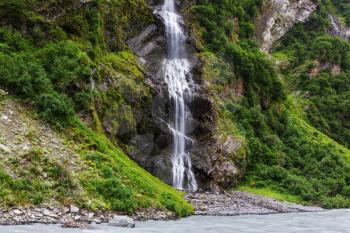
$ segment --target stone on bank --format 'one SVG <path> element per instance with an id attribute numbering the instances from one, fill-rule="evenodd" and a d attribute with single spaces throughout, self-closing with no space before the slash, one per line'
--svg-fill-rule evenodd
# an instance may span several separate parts
<path id="1" fill-rule="evenodd" d="M 108 226 L 125 227 L 131 227 L 131 228 L 135 227 L 135 220 L 129 217 L 125 216 L 116 215 L 109 221 Z"/>

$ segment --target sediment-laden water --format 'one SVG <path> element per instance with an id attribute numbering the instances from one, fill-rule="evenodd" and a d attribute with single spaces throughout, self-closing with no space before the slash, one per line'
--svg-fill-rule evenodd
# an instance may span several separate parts
<path id="1" fill-rule="evenodd" d="M 0 233 L 125 233 L 183 233 L 185 232 L 196 233 L 262 233 L 345 233 L 350 232 L 350 224 L 349 226 L 350 212 L 349 208 L 342 210 L 333 210 L 309 213 L 278 214 L 266 215 L 247 215 L 228 217 L 202 216 L 195 216 L 175 221 L 156 221 L 138 222 L 135 228 L 128 229 L 124 228 L 110 227 L 106 225 L 95 225 L 96 229 L 92 230 L 68 229 L 61 228 L 59 225 L 36 225 L 14 226 L 0 226 Z"/>

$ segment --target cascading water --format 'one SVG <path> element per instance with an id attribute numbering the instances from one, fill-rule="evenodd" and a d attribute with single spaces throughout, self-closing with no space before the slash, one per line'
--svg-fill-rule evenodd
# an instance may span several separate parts
<path id="1" fill-rule="evenodd" d="M 340 21 L 335 16 L 331 15 L 329 15 L 329 16 L 331 23 L 332 27 L 332 31 L 331 31 L 334 35 L 339 36 L 346 40 L 346 39 L 350 38 L 350 29 L 345 27 L 341 25 Z"/>
<path id="2" fill-rule="evenodd" d="M 186 135 L 187 121 L 191 118 L 191 114 L 187 106 L 188 101 L 191 101 L 191 93 L 186 76 L 189 76 L 190 72 L 190 64 L 186 54 L 186 50 L 185 45 L 186 37 L 181 26 L 182 17 L 176 13 L 175 0 L 164 0 L 164 4 L 158 13 L 163 19 L 165 25 L 167 42 L 167 57 L 164 61 L 162 72 L 164 79 L 167 84 L 171 103 L 174 106 L 172 120 L 168 123 L 173 135 L 174 145 L 172 159 L 172 164 L 173 186 L 178 189 L 185 190 L 197 190 L 197 183 L 194 175 L 192 171 L 191 159 L 188 152 L 188 146 L 192 140 Z"/>

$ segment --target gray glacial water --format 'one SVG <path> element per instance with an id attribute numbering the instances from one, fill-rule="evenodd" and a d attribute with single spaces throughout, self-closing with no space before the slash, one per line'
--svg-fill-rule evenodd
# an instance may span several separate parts
<path id="1" fill-rule="evenodd" d="M 226 217 L 206 216 L 195 216 L 175 221 L 158 221 L 138 222 L 135 228 L 130 229 L 109 227 L 105 224 L 101 225 L 95 225 L 96 229 L 92 230 L 68 229 L 64 229 L 57 225 L 37 225 L 15 226 L 0 226 L 0 233 L 125 233 L 215 233 L 304 233 L 346 233 L 350 232 L 350 209 L 333 210 L 309 213 L 278 214 L 268 215 L 247 215 Z"/>

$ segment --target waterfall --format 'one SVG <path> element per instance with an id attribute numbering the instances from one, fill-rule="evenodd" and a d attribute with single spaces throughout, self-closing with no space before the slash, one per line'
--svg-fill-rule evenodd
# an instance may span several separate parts
<path id="1" fill-rule="evenodd" d="M 341 31 L 340 26 L 337 21 L 335 17 L 333 15 L 329 15 L 330 21 L 331 19 L 332 28 L 334 32 L 335 35 L 340 36 L 341 36 Z"/>
<path id="2" fill-rule="evenodd" d="M 331 23 L 331 33 L 334 35 L 339 36 L 344 39 L 346 40 L 346 39 L 350 38 L 350 29 L 342 25 L 338 18 L 332 15 L 329 15 L 329 16 Z"/>
<path id="3" fill-rule="evenodd" d="M 187 135 L 187 131 L 188 121 L 191 117 L 191 113 L 187 105 L 191 100 L 191 90 L 188 83 L 187 77 L 190 78 L 190 63 L 187 57 L 185 45 L 186 40 L 186 36 L 181 26 L 182 18 L 176 11 L 175 0 L 164 0 L 164 4 L 158 13 L 162 18 L 165 24 L 167 44 L 167 55 L 162 67 L 162 74 L 167 85 L 169 93 L 169 97 L 171 102 L 171 106 L 173 106 L 171 119 L 169 124 L 173 137 L 172 171 L 173 179 L 173 186 L 178 189 L 183 190 L 197 190 L 197 183 L 192 170 L 191 159 L 188 152 L 188 148 L 192 141 Z"/>

